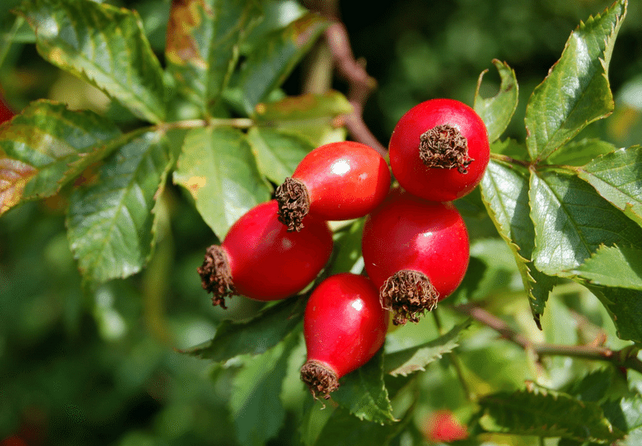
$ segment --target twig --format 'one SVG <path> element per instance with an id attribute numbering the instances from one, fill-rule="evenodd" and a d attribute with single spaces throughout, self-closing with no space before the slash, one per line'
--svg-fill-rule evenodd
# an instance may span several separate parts
<path id="1" fill-rule="evenodd" d="M 352 51 L 347 30 L 339 18 L 337 0 L 307 0 L 306 4 L 311 10 L 316 11 L 332 22 L 325 31 L 325 39 L 331 54 L 338 75 L 348 82 L 348 93 L 347 97 L 353 108 L 352 112 L 344 117 L 346 127 L 352 138 L 375 149 L 383 156 L 387 156 L 387 150 L 377 139 L 363 120 L 363 111 L 364 105 L 377 84 L 375 79 L 369 76 L 363 65 L 356 60 Z"/>
<path id="2" fill-rule="evenodd" d="M 619 350 L 612 350 L 605 347 L 590 345 L 566 345 L 542 343 L 535 343 L 511 328 L 506 322 L 490 313 L 484 309 L 474 304 L 465 304 L 452 307 L 456 310 L 467 315 L 498 332 L 502 337 L 528 351 L 532 351 L 538 356 L 565 356 L 591 360 L 607 361 L 618 367 L 625 367 L 642 373 L 642 362 L 637 357 L 638 347 L 632 346 Z"/>

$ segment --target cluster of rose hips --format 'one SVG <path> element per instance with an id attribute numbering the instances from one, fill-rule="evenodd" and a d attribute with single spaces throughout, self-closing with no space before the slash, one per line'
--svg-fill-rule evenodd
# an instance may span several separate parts
<path id="1" fill-rule="evenodd" d="M 389 143 L 390 170 L 385 159 L 371 147 L 355 142 L 330 143 L 317 148 L 304 157 L 290 178 L 276 189 L 275 198 L 250 210 L 232 226 L 222 244 L 209 247 L 202 266 L 198 268 L 204 289 L 213 294 L 213 304 L 225 307 L 225 298 L 236 294 L 262 301 L 282 299 L 300 292 L 316 278 L 329 260 L 333 247 L 333 237 L 327 222 L 366 217 L 362 240 L 362 253 L 367 276 L 345 273 L 329 276 L 311 291 L 304 314 L 304 333 L 308 358 L 301 370 L 301 377 L 315 397 L 319 394 L 327 398 L 338 386 L 338 379 L 366 363 L 383 346 L 391 314 L 395 325 L 418 321 L 420 316 L 454 291 L 463 279 L 469 262 L 469 239 L 463 219 L 451 201 L 466 195 L 479 183 L 489 161 L 489 146 L 486 127 L 474 110 L 461 102 L 448 99 L 433 99 L 413 107 L 397 123 Z M 399 186 L 391 188 L 390 169 Z"/>

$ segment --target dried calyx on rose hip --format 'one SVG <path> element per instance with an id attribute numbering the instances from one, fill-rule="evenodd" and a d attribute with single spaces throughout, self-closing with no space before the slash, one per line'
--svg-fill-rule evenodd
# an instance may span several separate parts
<path id="1" fill-rule="evenodd" d="M 380 305 L 377 289 L 367 277 L 348 273 L 341 273 L 327 278 L 315 288 L 308 301 L 304 315 L 304 334 L 307 350 L 307 360 L 301 369 L 301 378 L 308 386 L 315 399 L 319 396 L 328 399 L 331 393 L 339 387 L 339 378 L 367 363 L 382 346 L 384 342 L 389 320 L 388 314 Z"/>
<path id="2" fill-rule="evenodd" d="M 386 196 L 390 186 L 391 176 L 386 162 L 382 156 L 369 146 L 355 142 L 346 141 L 326 144 L 315 149 L 305 156 L 295 170 L 292 176 L 285 179 L 284 183 L 277 188 L 275 196 L 279 204 L 279 219 L 292 231 L 300 231 L 304 226 L 304 219 L 308 214 L 312 217 L 329 221 L 345 220 L 362 217 L 374 209 Z"/>
<path id="3" fill-rule="evenodd" d="M 435 308 L 438 302 L 452 293 L 462 281 L 467 269 L 469 258 L 469 240 L 466 226 L 457 209 L 449 202 L 442 203 L 424 200 L 398 188 L 392 190 L 384 202 L 366 218 L 362 239 L 362 252 L 367 274 L 379 289 L 381 304 L 393 313 L 393 323 L 398 326 L 408 321 L 417 322 L 422 314 Z"/>
<path id="4" fill-rule="evenodd" d="M 203 288 L 213 294 L 212 303 L 226 309 L 225 298 L 235 295 L 242 295 L 255 300 L 266 301 L 282 299 L 296 294 L 313 281 L 328 261 L 333 247 L 332 234 L 326 222 L 314 219 L 310 220 L 304 229 L 298 232 L 289 232 L 278 220 L 278 206 L 275 199 L 254 207 L 237 220 L 229 230 L 221 245 L 211 245 L 207 250 L 203 263 L 197 270 L 201 278 Z"/>
<path id="5" fill-rule="evenodd" d="M 412 108 L 399 120 L 394 129 L 389 144 L 389 153 L 392 172 L 401 186 L 413 194 L 431 201 L 451 201 L 462 197 L 472 191 L 481 180 L 489 161 L 490 151 L 487 130 L 483 121 L 472 108 L 458 101 L 449 99 L 433 99 L 421 103 Z"/>

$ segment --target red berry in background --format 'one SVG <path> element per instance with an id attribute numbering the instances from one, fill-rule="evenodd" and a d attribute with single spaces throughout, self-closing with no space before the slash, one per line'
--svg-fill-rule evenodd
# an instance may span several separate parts
<path id="1" fill-rule="evenodd" d="M 429 441 L 435 443 L 447 443 L 468 438 L 468 434 L 467 427 L 459 422 L 454 416 L 452 412 L 448 410 L 439 410 L 429 415 L 426 419 L 422 428 L 425 438 Z"/>
<path id="2" fill-rule="evenodd" d="M 203 264 L 198 269 L 203 288 L 213 294 L 212 302 L 225 308 L 225 296 L 242 295 L 255 300 L 268 301 L 286 298 L 299 292 L 315 278 L 329 259 L 333 246 L 332 234 L 326 222 L 318 220 L 310 220 L 304 229 L 298 232 L 289 232 L 278 220 L 277 212 L 278 206 L 275 199 L 254 207 L 236 221 L 229 230 L 221 245 L 214 245 L 208 248 Z"/>
<path id="3" fill-rule="evenodd" d="M 377 289 L 367 277 L 348 273 L 341 273 L 327 278 L 315 288 L 308 301 L 304 316 L 304 334 L 307 350 L 307 361 L 301 369 L 301 378 L 308 386 L 315 399 L 319 393 L 327 400 L 330 393 L 339 387 L 338 379 L 368 362 L 383 345 L 389 321 L 388 313 L 381 307 Z"/>
<path id="4" fill-rule="evenodd" d="M 452 293 L 463 280 L 469 262 L 469 239 L 465 224 L 458 210 L 449 202 L 435 202 L 424 200 L 400 189 L 394 189 L 382 204 L 366 218 L 362 240 L 362 250 L 366 272 L 376 286 L 380 288 L 381 305 L 393 312 L 395 325 L 404 324 L 408 321 L 417 322 L 421 314 L 434 308 L 438 302 Z"/>
<path id="5" fill-rule="evenodd" d="M 386 162 L 382 156 L 369 146 L 355 142 L 345 141 L 326 144 L 315 149 L 306 155 L 295 170 L 291 178 L 287 178 L 282 185 L 277 188 L 276 197 L 279 203 L 279 212 L 281 221 L 288 226 L 289 231 L 300 230 L 303 226 L 303 218 L 308 215 L 324 220 L 345 220 L 362 217 L 374 209 L 386 196 L 390 186 L 391 176 Z"/>
<path id="6" fill-rule="evenodd" d="M 15 114 L 13 110 L 7 105 L 5 101 L 1 91 L 0 92 L 0 124 L 11 119 Z"/>
<path id="7" fill-rule="evenodd" d="M 451 201 L 464 196 L 473 190 L 481 180 L 489 161 L 490 151 L 486 126 L 483 121 L 472 108 L 458 101 L 449 99 L 432 99 L 419 104 L 409 110 L 397 123 L 389 143 L 389 154 L 392 173 L 403 188 L 415 195 L 431 201 Z"/>

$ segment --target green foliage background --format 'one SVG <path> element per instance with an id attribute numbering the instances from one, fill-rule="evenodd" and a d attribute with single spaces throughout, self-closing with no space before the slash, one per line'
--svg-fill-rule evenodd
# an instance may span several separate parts
<path id="1" fill-rule="evenodd" d="M 387 371 L 396 376 L 411 373 L 403 349 L 422 344 L 417 363 L 431 364 L 410 383 L 386 376 L 386 386 L 393 400 L 393 412 L 383 404 L 362 404 L 356 397 L 363 389 L 346 384 L 335 398 L 342 406 L 319 411 L 296 376 L 305 351 L 296 331 L 275 347 L 268 345 L 255 357 L 257 340 L 238 336 L 239 325 L 263 306 L 235 297 L 227 311 L 211 307 L 195 272 L 205 248 L 223 234 L 236 215 L 206 221 L 200 216 L 240 199 L 206 191 L 223 203 L 197 201 L 183 188 L 196 173 L 180 165 L 158 201 L 147 196 L 138 227 L 153 228 L 157 244 L 145 269 L 124 280 L 108 280 L 120 275 L 100 268 L 91 251 L 79 264 L 72 253 L 74 233 L 85 231 L 83 220 L 64 219 L 67 206 L 79 206 L 74 215 L 89 215 L 71 184 L 57 193 L 35 189 L 30 193 L 51 197 L 17 206 L 0 219 L 0 439 L 19 434 L 31 444 L 197 445 L 310 444 L 379 444 L 386 438 L 397 444 L 422 444 L 421 430 L 426 414 L 447 407 L 465 422 L 477 415 L 479 429 L 517 434 L 485 437 L 490 444 L 537 445 L 543 424 L 567 446 L 619 434 L 605 427 L 605 414 L 617 430 L 634 431 L 642 425 L 636 389 L 642 389 L 642 376 L 630 370 L 627 384 L 619 370 L 594 362 L 564 357 L 546 357 L 542 366 L 528 353 L 480 325 L 468 326 L 459 314 L 445 307 L 440 313 L 440 327 L 431 317 L 389 334 Z M 384 146 L 399 116 L 418 102 L 433 97 L 452 97 L 472 105 L 479 73 L 489 68 L 480 93 L 485 97 L 495 94 L 501 82 L 491 60 L 505 60 L 516 73 L 520 88 L 519 106 L 506 135 L 525 140 L 524 120 L 527 98 L 557 60 L 571 31 L 582 21 L 606 8 L 611 1 L 461 0 L 441 3 L 406 0 L 364 8 L 356 2 L 341 2 L 341 11 L 356 57 L 363 57 L 379 86 L 366 105 L 365 120 Z M 606 347 L 617 349 L 631 345 L 620 339 L 607 311 L 587 289 L 570 282 L 557 287 L 546 304 L 541 333 L 535 326 L 513 253 L 499 237 L 477 194 L 459 203 L 472 235 L 470 273 L 452 303 L 483 299 L 486 308 L 533 341 L 572 345 L 604 338 Z M 20 2 L 9 0 L 0 5 L 0 83 L 10 104 L 19 111 L 38 98 L 53 99 L 105 114 L 125 130 L 136 127 L 139 118 L 160 122 L 164 117 L 187 119 L 200 113 L 185 102 L 155 104 L 153 92 L 143 92 L 132 111 L 112 102 L 96 89 L 44 61 L 36 51 L 32 31 L 25 23 L 14 28 L 15 16 L 8 11 Z M 611 58 L 609 75 L 616 100 L 615 113 L 582 131 L 580 138 L 600 138 L 617 147 L 642 143 L 642 12 L 639 2 L 631 2 Z M 169 1 L 107 2 L 137 10 L 153 51 L 163 58 Z M 267 179 L 277 184 L 297 159 L 277 159 L 271 148 L 284 134 L 256 127 L 248 132 L 260 166 L 273 166 Z M 256 82 L 251 71 L 233 80 L 226 99 L 239 114 L 252 109 L 252 98 L 261 98 L 275 87 Z M 138 134 L 124 145 L 154 161 L 152 171 L 162 179 L 164 162 L 177 154 L 158 149 L 154 135 Z M 628 250 L 609 251 L 580 267 L 593 283 L 611 285 L 603 269 Z M 538 412 L 528 413 L 528 398 L 522 414 L 515 414 L 527 380 L 534 380 L 551 391 L 539 391 Z M 276 97 L 299 94 L 307 62 L 306 58 L 287 77 Z M 182 93 L 203 108 L 220 94 L 213 82 Z M 585 166 L 578 176 L 593 179 L 609 169 L 609 158 L 599 165 L 552 158 L 551 163 Z M 358 246 L 359 225 L 338 233 L 347 260 Z M 235 171 L 245 179 L 252 178 L 259 193 L 249 193 L 247 200 L 268 198 L 267 182 L 256 173 Z M 243 356 L 209 352 L 206 344 L 216 333 L 233 352 L 247 346 Z M 304 153 L 315 144 L 300 135 L 288 135 L 289 153 Z M 594 431 L 587 437 L 582 426 L 550 426 L 565 417 L 588 420 Z M 231 146 L 238 147 L 239 131 L 208 128 Z M 271 309 L 275 322 L 299 308 L 293 302 Z M 296 1 L 275 1 L 290 18 L 302 13 Z M 194 132 L 188 137 L 195 154 L 207 144 L 208 136 Z M 275 338 L 292 328 L 272 324 L 260 337 Z M 402 418 L 397 424 L 359 423 L 348 411 L 374 421 Z M 175 351 L 201 344 L 193 353 L 227 363 L 215 363 Z M 475 395 L 493 394 L 477 407 L 467 402 L 467 391 Z M 93 288 L 78 272 L 79 265 L 88 276 L 108 282 Z M 93 129 L 106 139 L 118 136 L 118 128 Z M 327 101 L 335 112 L 345 106 L 338 96 Z M 362 371 L 366 382 L 381 357 Z M 333 266 L 337 271 L 352 268 L 351 260 Z M 340 78 L 333 85 L 339 92 L 348 90 Z M 469 387 L 463 389 L 456 370 L 464 374 Z M 169 71 L 184 69 L 165 59 Z M 144 219 L 152 208 L 156 217 L 153 223 Z M 249 146 L 232 157 L 250 156 Z M 328 130 L 315 140 L 338 136 Z M 93 181 L 90 172 L 76 183 Z M 631 445 L 642 436 L 639 432 L 630 436 Z M 506 174 L 497 163 L 493 175 Z M 459 344 L 457 358 L 447 354 Z M 561 191 L 567 184 L 548 182 Z M 510 142 L 501 153 L 512 154 Z M 75 166 L 80 173 L 91 163 Z M 552 419 L 537 420 L 546 411 Z M 52 113 L 66 114 L 52 105 Z M 627 291 L 618 295 L 627 302 Z"/>

